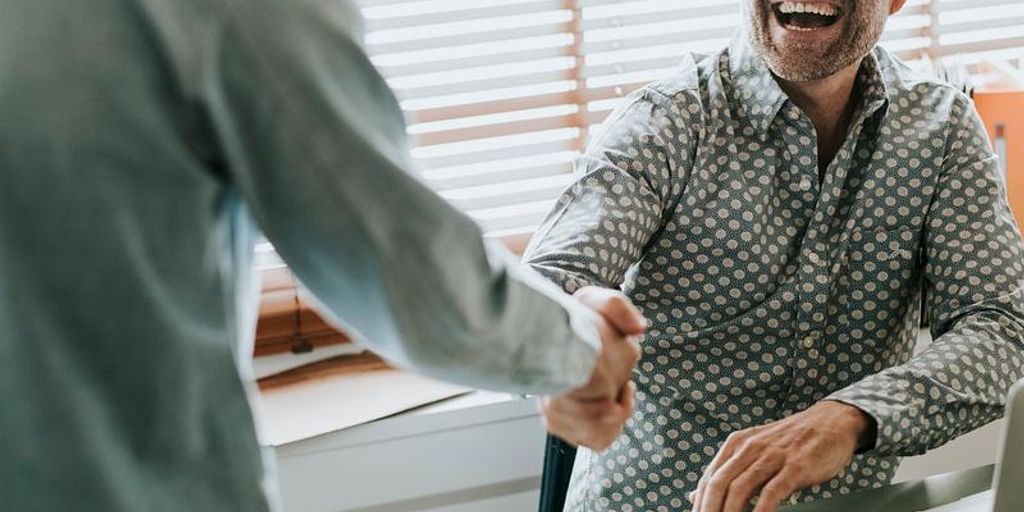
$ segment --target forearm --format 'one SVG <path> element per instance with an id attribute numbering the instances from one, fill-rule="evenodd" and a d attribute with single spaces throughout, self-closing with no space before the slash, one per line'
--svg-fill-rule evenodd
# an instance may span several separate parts
<path id="1" fill-rule="evenodd" d="M 1006 392 L 1016 380 L 1024 376 L 1024 320 L 1020 315 L 1021 293 L 1000 299 L 1004 307 L 994 304 L 964 317 L 908 362 L 867 378 L 828 397 L 855 406 L 869 414 L 877 423 L 877 434 L 873 449 L 881 454 L 906 456 L 921 454 L 1000 417 L 1003 409 Z"/>
<path id="2" fill-rule="evenodd" d="M 414 350 L 415 365 L 427 374 L 480 387 L 532 394 L 556 394 L 584 385 L 591 375 L 600 343 L 594 313 L 539 276 L 522 267 L 501 248 L 480 246 L 482 260 L 451 265 L 452 252 L 445 250 L 449 264 L 439 264 L 440 272 L 426 273 L 428 258 L 417 265 L 397 264 L 409 272 L 390 276 L 394 286 L 402 286 L 393 297 L 401 332 L 405 333 L 407 350 Z M 435 240 L 435 246 L 451 248 L 458 240 Z"/>

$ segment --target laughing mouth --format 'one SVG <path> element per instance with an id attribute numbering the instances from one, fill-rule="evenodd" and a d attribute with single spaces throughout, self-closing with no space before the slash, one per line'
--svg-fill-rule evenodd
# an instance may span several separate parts
<path id="1" fill-rule="evenodd" d="M 807 2 L 784 1 L 771 3 L 771 8 L 779 24 L 786 29 L 796 31 L 812 31 L 822 29 L 834 25 L 841 17 L 843 13 L 840 8 L 829 3 L 819 2 Z"/>

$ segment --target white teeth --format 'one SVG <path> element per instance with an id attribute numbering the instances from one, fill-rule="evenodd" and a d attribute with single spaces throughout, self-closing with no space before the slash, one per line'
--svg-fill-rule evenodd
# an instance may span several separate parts
<path id="1" fill-rule="evenodd" d="M 792 2 L 786 1 L 779 4 L 779 11 L 785 14 L 806 13 L 815 14 L 825 16 L 837 16 L 839 12 L 838 8 L 830 4 L 824 3 L 814 3 Z"/>

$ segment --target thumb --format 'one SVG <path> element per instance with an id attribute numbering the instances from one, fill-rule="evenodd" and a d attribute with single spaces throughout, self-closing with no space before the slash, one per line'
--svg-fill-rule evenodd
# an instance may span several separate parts
<path id="1" fill-rule="evenodd" d="M 614 327 L 624 335 L 642 335 L 646 329 L 646 321 L 638 309 L 621 293 L 615 290 L 591 286 L 580 289 L 574 296 L 582 303 L 599 313 Z"/>

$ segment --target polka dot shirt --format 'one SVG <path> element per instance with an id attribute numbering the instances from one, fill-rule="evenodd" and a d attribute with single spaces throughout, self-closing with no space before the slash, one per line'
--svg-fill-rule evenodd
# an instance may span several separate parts
<path id="1" fill-rule="evenodd" d="M 571 293 L 583 286 L 621 287 L 652 323 L 642 343 L 636 410 L 623 435 L 603 454 L 579 450 L 566 511 L 689 511 L 687 496 L 729 433 L 781 419 L 826 398 L 855 405 L 875 418 L 878 428 L 875 448 L 858 455 L 835 480 L 800 491 L 791 501 L 806 501 L 884 485 L 892 479 L 900 456 L 919 454 L 1001 416 L 1005 391 L 1024 374 L 1024 263 L 1021 237 L 1008 207 L 1001 171 L 970 100 L 952 87 L 913 72 L 881 48 L 864 60 L 857 81 L 856 105 L 846 141 L 819 178 L 815 132 L 809 118 L 790 101 L 743 39 L 737 39 L 718 55 L 689 57 L 673 76 L 637 91 L 605 122 L 577 164 L 578 179 L 567 189 L 535 236 L 526 254 L 527 263 Z M 914 354 L 923 291 L 934 343 Z"/>

